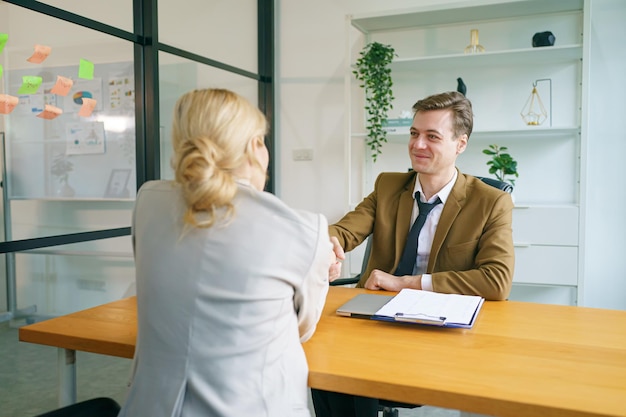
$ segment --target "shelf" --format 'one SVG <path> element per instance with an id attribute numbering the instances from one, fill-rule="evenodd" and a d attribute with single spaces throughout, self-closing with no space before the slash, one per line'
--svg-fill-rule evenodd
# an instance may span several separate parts
<path id="1" fill-rule="evenodd" d="M 532 138 L 561 137 L 580 133 L 580 127 L 526 127 L 526 128 L 510 130 L 492 130 L 474 131 L 471 135 L 471 139 L 517 138 L 524 139 Z"/>
<path id="2" fill-rule="evenodd" d="M 557 13 L 583 10 L 583 0 L 537 0 L 511 1 L 495 3 L 493 1 L 475 0 L 470 7 L 467 2 L 448 4 L 449 5 L 434 4 L 430 6 L 417 9 L 396 10 L 387 14 L 353 16 L 352 25 L 363 33 L 368 33 L 426 26 L 433 26 L 481 21 L 553 13 Z"/>
<path id="3" fill-rule="evenodd" d="M 480 130 L 472 132 L 471 137 L 472 140 L 478 140 L 516 138 L 524 139 L 535 138 L 558 137 L 568 136 L 573 134 L 577 134 L 581 131 L 579 127 L 527 127 L 527 128 L 508 130 Z M 408 130 L 404 132 L 387 133 L 387 141 L 390 143 L 405 143 L 409 134 Z M 352 134 L 352 138 L 361 138 L 366 139 L 368 134 L 361 132 Z"/>
<path id="4" fill-rule="evenodd" d="M 453 68 L 506 67 L 524 65 L 538 65 L 574 62 L 582 59 L 582 44 L 533 48 L 487 52 L 475 54 L 458 54 L 396 59 L 392 63 L 390 67 L 393 71 L 410 71 L 419 72 Z"/>

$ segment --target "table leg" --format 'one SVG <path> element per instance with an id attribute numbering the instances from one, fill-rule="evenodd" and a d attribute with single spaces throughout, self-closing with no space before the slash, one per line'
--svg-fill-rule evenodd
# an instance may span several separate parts
<path id="1" fill-rule="evenodd" d="M 59 348 L 58 351 L 58 371 L 59 379 L 58 388 L 59 390 L 58 395 L 59 407 L 61 407 L 76 403 L 76 370 L 75 366 L 76 354 L 75 350 Z"/>

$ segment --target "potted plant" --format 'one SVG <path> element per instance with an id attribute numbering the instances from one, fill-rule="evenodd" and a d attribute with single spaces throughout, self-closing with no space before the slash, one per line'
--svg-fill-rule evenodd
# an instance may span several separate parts
<path id="1" fill-rule="evenodd" d="M 487 163 L 489 167 L 489 174 L 495 174 L 496 178 L 501 181 L 506 182 L 514 186 L 515 182 L 514 178 L 507 178 L 507 176 L 519 177 L 517 170 L 517 161 L 507 152 L 508 148 L 504 146 L 500 146 L 493 144 L 481 152 L 492 157 Z"/>
<path id="2" fill-rule="evenodd" d="M 57 192 L 58 195 L 63 196 L 70 197 L 74 195 L 74 191 L 72 187 L 68 184 L 68 175 L 73 169 L 73 165 L 71 161 L 69 161 L 66 155 L 62 153 L 58 153 L 54 158 L 51 167 L 50 171 L 53 176 L 56 177 L 59 183 L 59 188 Z"/>
<path id="3" fill-rule="evenodd" d="M 389 66 L 395 55 L 394 47 L 375 42 L 366 45 L 360 53 L 360 57 L 356 62 L 356 68 L 353 72 L 357 80 L 361 81 L 360 87 L 364 89 L 366 102 L 365 109 L 367 114 L 366 127 L 368 134 L 367 144 L 372 152 L 372 157 L 375 163 L 377 157 L 381 152 L 382 145 L 387 142 L 386 131 L 382 126 L 387 119 L 388 111 L 393 108 L 392 102 L 394 98 L 392 90 L 393 83 Z"/>

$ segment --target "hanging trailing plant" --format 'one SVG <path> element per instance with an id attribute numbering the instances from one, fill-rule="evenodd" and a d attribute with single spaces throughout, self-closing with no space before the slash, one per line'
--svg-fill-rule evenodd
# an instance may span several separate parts
<path id="1" fill-rule="evenodd" d="M 388 111 L 393 108 L 392 102 L 394 98 L 392 90 L 393 83 L 389 66 L 395 55 L 395 51 L 393 47 L 376 42 L 372 42 L 365 46 L 356 62 L 356 68 L 353 72 L 357 79 L 363 83 L 359 86 L 365 90 L 365 109 L 367 114 L 366 127 L 368 134 L 367 144 L 372 152 L 372 156 L 374 163 L 378 155 L 382 153 L 381 149 L 383 144 L 387 141 L 386 132 L 382 127 L 387 118 Z"/>
<path id="2" fill-rule="evenodd" d="M 505 177 L 510 176 L 519 177 L 517 170 L 517 161 L 507 152 L 508 148 L 504 146 L 500 146 L 493 144 L 481 152 L 492 157 L 487 163 L 489 167 L 489 173 L 494 174 L 499 181 L 507 182 L 512 185 L 516 185 L 514 178 L 508 179 Z"/>

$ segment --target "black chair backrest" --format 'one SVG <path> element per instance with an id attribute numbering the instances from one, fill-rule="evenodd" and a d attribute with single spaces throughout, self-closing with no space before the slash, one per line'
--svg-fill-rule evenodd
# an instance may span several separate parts
<path id="1" fill-rule="evenodd" d="M 475 176 L 483 182 L 508 193 L 512 193 L 513 191 L 513 186 L 510 184 L 496 179 L 485 177 Z"/>

